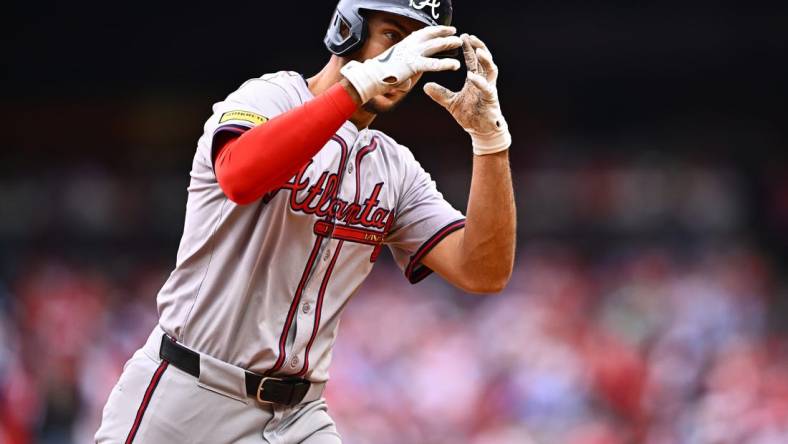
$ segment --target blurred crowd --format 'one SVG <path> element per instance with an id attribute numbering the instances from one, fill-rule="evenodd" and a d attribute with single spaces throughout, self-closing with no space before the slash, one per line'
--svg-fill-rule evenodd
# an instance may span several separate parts
<path id="1" fill-rule="evenodd" d="M 509 288 L 503 294 L 486 298 L 458 294 L 435 279 L 419 288 L 391 284 L 396 278 L 377 280 L 349 306 L 337 350 L 329 401 L 342 430 L 352 443 L 593 443 L 788 443 L 788 340 L 768 333 L 768 295 L 773 293 L 774 276 L 758 254 L 745 248 L 700 252 L 688 259 L 657 249 L 639 250 L 589 264 L 566 248 L 547 245 L 531 249 L 526 247 Z"/>
<path id="2" fill-rule="evenodd" d="M 748 211 L 740 176 L 728 169 L 643 162 L 540 169 L 516 175 L 521 244 L 511 285 L 498 296 L 474 296 L 457 291 L 434 276 L 412 287 L 385 255 L 348 307 L 341 323 L 326 398 L 346 444 L 473 444 L 788 443 L 788 336 L 784 327 L 786 282 L 771 253 L 748 237 Z M 0 241 L 9 248 L 0 258 L 0 443 L 90 443 L 104 403 L 125 362 L 156 324 L 155 296 L 171 268 L 181 224 L 185 180 L 166 176 L 134 181 L 89 169 L 39 181 L 0 181 L 0 195 L 18 217 L 0 219 Z M 462 199 L 462 177 L 438 176 L 440 188 Z"/>
<path id="3" fill-rule="evenodd" d="M 776 292 L 777 277 L 762 256 L 747 247 L 708 248 L 682 255 L 659 249 L 624 251 L 590 263 L 571 250 L 554 243 L 524 247 L 510 285 L 503 294 L 482 297 L 462 294 L 435 277 L 411 287 L 391 263 L 382 263 L 349 305 L 342 322 L 327 393 L 330 410 L 347 444 L 427 443 L 567 443 L 571 444 L 664 443 L 788 443 L 788 339 L 769 330 L 769 296 Z M 3 290 L 0 327 L 0 443 L 89 443 L 100 417 L 100 410 L 124 363 L 157 321 L 153 297 L 168 270 L 140 265 L 125 282 L 45 256 Z"/>
<path id="4" fill-rule="evenodd" d="M 346 444 L 788 444 L 788 125 L 787 2 L 529 2 L 501 0 L 472 8 L 455 0 L 457 29 L 480 34 L 495 52 L 503 110 L 515 138 L 511 156 L 518 213 L 518 255 L 512 280 L 503 293 L 489 297 L 464 294 L 433 276 L 412 287 L 385 253 L 342 317 L 325 397 Z M 328 58 L 321 40 L 335 1 L 295 8 L 292 2 L 252 2 L 217 8 L 215 3 L 131 2 L 35 2 L 4 8 L 3 86 L 0 116 L 3 137 L 0 182 L 0 444 L 78 444 L 91 442 L 107 397 L 128 358 L 141 345 L 157 321 L 155 297 L 172 268 L 181 233 L 194 145 L 212 108 L 244 79 L 283 68 L 314 74 Z M 466 133 L 429 98 L 415 90 L 401 109 L 374 124 L 410 148 L 451 204 L 464 210 L 468 195 L 471 163 Z M 454 90 L 466 80 L 462 71 L 429 77 Z M 228 58 L 228 42 L 252 47 Z"/>

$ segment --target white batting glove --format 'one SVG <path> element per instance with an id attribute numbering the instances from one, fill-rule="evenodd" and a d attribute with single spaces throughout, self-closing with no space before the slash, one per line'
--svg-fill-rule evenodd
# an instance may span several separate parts
<path id="1" fill-rule="evenodd" d="M 459 70 L 460 64 L 458 60 L 450 59 L 439 59 L 428 57 L 441 52 L 459 47 L 463 44 L 459 36 L 455 36 L 456 28 L 448 26 L 428 26 L 412 33 L 401 41 L 378 56 L 367 60 L 362 63 L 355 61 L 351 61 L 341 68 L 341 73 L 352 84 L 359 94 L 363 103 L 378 95 L 383 94 L 402 83 L 407 81 L 416 73 L 452 70 Z"/>
<path id="2" fill-rule="evenodd" d="M 471 137 L 474 154 L 479 155 L 491 154 L 508 149 L 511 144 L 511 136 L 508 130 L 508 126 L 501 112 L 496 85 L 498 70 L 486 45 L 478 37 L 462 34 L 464 58 L 468 69 L 467 78 L 462 90 L 455 92 L 433 82 L 424 85 L 424 92 L 449 111 L 458 123 Z"/>

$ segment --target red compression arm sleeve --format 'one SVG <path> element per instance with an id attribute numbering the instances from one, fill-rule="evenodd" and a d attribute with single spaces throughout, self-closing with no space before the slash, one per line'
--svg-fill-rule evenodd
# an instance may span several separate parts
<path id="1" fill-rule="evenodd" d="M 283 184 L 320 150 L 357 108 L 356 104 L 342 85 L 336 84 L 322 94 L 307 102 L 247 131 L 239 137 L 227 141 L 218 153 L 215 163 L 216 176 L 220 186 L 229 199 L 241 205 L 253 202 Z"/>

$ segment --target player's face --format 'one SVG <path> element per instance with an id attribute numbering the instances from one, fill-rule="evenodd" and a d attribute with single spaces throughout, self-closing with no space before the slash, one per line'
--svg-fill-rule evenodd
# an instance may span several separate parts
<path id="1" fill-rule="evenodd" d="M 367 15 L 368 23 L 368 37 L 358 55 L 357 60 L 362 61 L 377 56 L 415 31 L 421 28 L 425 25 L 415 20 L 393 14 L 381 12 L 371 12 Z M 394 87 L 387 93 L 374 97 L 363 106 L 366 110 L 375 114 L 379 114 L 391 111 L 403 100 L 421 78 L 421 72 L 410 78 L 411 82 L 398 87 Z"/>

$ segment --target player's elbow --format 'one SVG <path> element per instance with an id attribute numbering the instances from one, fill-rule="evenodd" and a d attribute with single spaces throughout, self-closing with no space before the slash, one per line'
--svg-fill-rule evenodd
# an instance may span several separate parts
<path id="1" fill-rule="evenodd" d="M 246 195 L 232 192 L 225 192 L 225 194 L 229 200 L 238 205 L 241 206 L 250 204 L 256 200 Z"/>
<path id="2" fill-rule="evenodd" d="M 249 192 L 246 188 L 238 185 L 236 181 L 231 180 L 224 175 L 218 175 L 217 177 L 219 185 L 226 197 L 231 201 L 238 205 L 247 205 L 255 201 L 256 199 L 253 193 Z"/>
<path id="3" fill-rule="evenodd" d="M 231 185 L 223 183 L 222 180 L 219 180 L 219 184 L 222 191 L 227 198 L 234 203 L 240 205 L 245 205 L 250 203 L 249 198 L 247 195 L 237 188 Z"/>
<path id="4" fill-rule="evenodd" d="M 465 292 L 473 294 L 484 295 L 494 295 L 499 293 L 503 291 L 506 287 L 506 283 L 486 283 L 482 284 L 476 284 L 464 285 L 461 287 Z"/>
<path id="5" fill-rule="evenodd" d="M 462 283 L 461 288 L 465 291 L 469 293 L 484 295 L 492 295 L 500 293 L 505 289 L 509 282 L 511 277 L 511 269 L 505 270 L 489 272 L 476 275 L 471 275 Z"/>
<path id="6" fill-rule="evenodd" d="M 259 199 L 265 193 L 260 190 L 261 183 L 257 182 L 250 182 L 248 179 L 252 176 L 250 172 L 235 168 L 224 165 L 217 167 L 216 172 L 217 181 L 222 191 L 229 200 L 239 205 L 247 205 L 252 203 Z"/>

